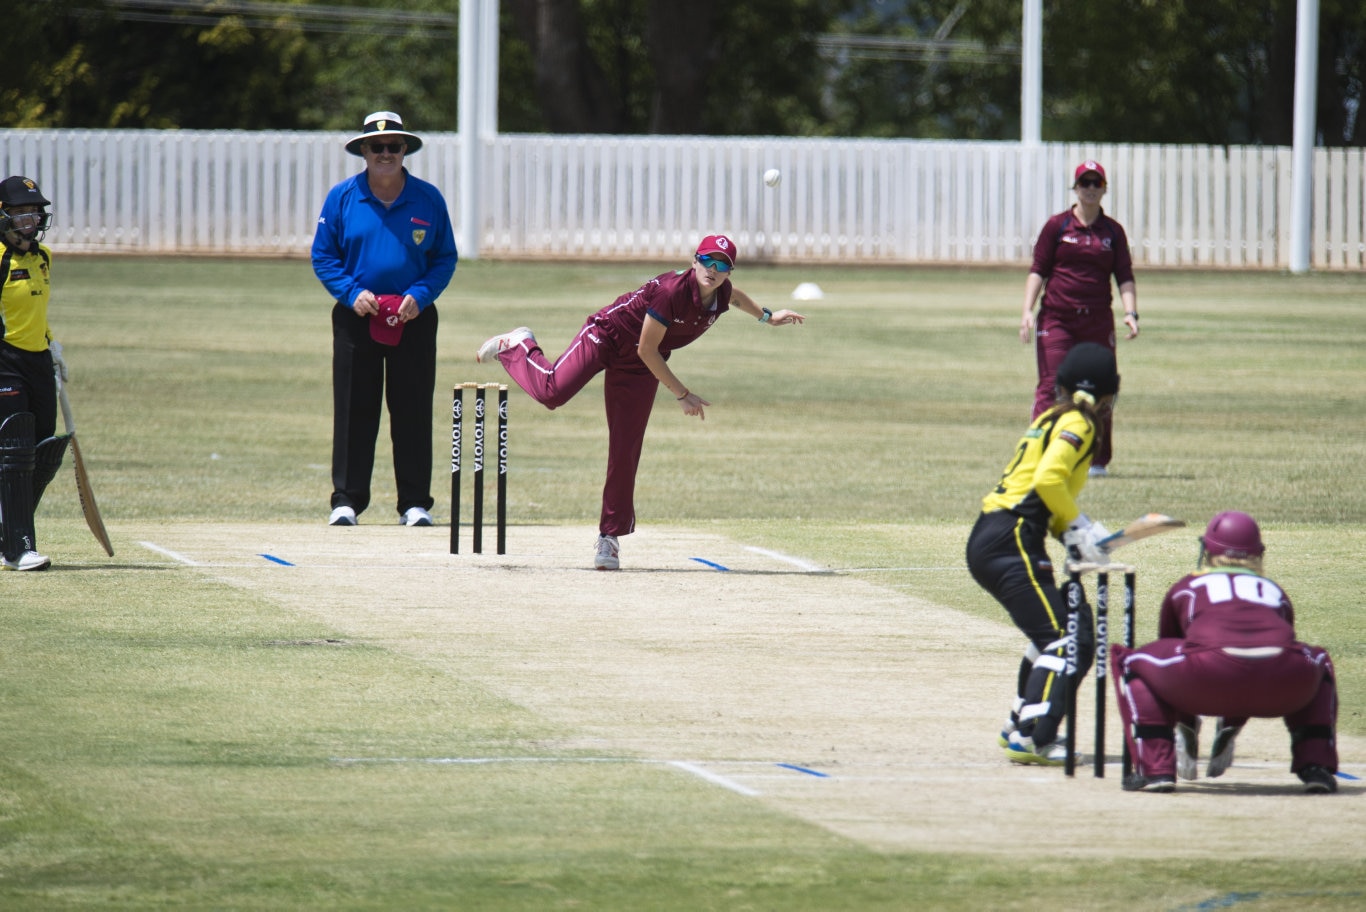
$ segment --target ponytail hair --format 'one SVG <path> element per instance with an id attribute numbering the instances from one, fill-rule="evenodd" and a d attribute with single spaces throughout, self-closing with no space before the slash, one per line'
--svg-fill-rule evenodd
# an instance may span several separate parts
<path id="1" fill-rule="evenodd" d="M 1102 415 L 1112 406 L 1114 398 L 1112 395 L 1105 395 L 1098 398 L 1085 390 L 1070 391 L 1058 385 L 1056 399 L 1052 411 L 1060 415 L 1070 411 L 1080 411 L 1093 426 L 1098 426 Z"/>

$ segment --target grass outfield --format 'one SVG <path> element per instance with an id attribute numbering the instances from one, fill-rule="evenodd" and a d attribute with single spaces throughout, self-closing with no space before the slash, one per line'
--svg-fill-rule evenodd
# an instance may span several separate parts
<path id="1" fill-rule="evenodd" d="M 330 305 L 304 261 L 75 258 L 56 255 L 51 323 L 66 348 L 79 435 L 118 556 L 108 560 L 85 528 L 67 472 L 43 500 L 37 530 L 53 571 L 0 578 L 0 908 L 678 909 L 1139 908 L 1357 909 L 1365 900 L 1363 862 L 1285 855 L 1227 860 L 1080 856 L 1069 850 L 1065 809 L 1049 820 L 1022 813 L 1021 838 L 1059 846 L 1044 860 L 1002 854 L 900 852 L 854 840 L 769 805 L 644 766 L 506 765 L 472 780 L 427 767 L 339 767 L 325 760 L 348 750 L 374 756 L 521 756 L 576 735 L 474 672 L 434 664 L 207 569 L 180 568 L 138 543 L 153 530 L 220 524 L 322 525 L 330 491 Z M 775 309 L 800 281 L 817 281 L 827 298 L 800 304 L 807 326 L 773 329 L 731 316 L 670 363 L 691 389 L 713 403 L 704 422 L 681 418 L 662 395 L 646 441 L 637 506 L 641 526 L 687 527 L 805 558 L 901 594 L 1000 623 L 1001 611 L 961 570 L 963 544 L 979 503 L 1027 422 L 1035 367 L 1015 333 L 1024 275 L 999 270 L 738 269 L 737 285 Z M 1139 277 L 1143 337 L 1119 346 L 1123 381 L 1111 478 L 1088 485 L 1082 508 L 1111 527 L 1155 509 L 1201 524 L 1220 509 L 1246 509 L 1263 523 L 1270 573 L 1295 599 L 1301 636 L 1330 648 L 1338 673 L 1343 735 L 1366 736 L 1366 649 L 1359 594 L 1366 590 L 1366 276 L 1146 272 Z M 444 447 L 452 383 L 503 378 L 471 357 L 483 337 L 527 323 L 553 356 L 593 310 L 670 265 L 465 263 L 442 300 L 434 472 L 437 522 L 450 520 Z M 599 381 L 553 414 L 511 393 L 509 540 L 542 528 L 582 527 L 582 562 L 589 562 L 606 448 Z M 1149 626 L 1159 592 L 1194 564 L 1197 527 L 1132 547 Z M 367 524 L 394 524 L 392 472 L 382 433 Z M 1366 822 L 1359 790 L 1338 795 L 1344 844 L 1355 840 Z M 1138 810 L 1114 813 L 1116 826 L 1142 829 Z"/>

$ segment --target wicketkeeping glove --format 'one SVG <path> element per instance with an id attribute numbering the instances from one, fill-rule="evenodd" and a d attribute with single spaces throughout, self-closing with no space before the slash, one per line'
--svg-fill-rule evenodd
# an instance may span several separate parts
<path id="1" fill-rule="evenodd" d="M 1101 523 L 1091 521 L 1085 514 L 1079 514 L 1063 534 L 1062 541 L 1067 550 L 1069 556 L 1073 561 L 1104 564 L 1109 562 L 1108 553 L 1099 543 L 1111 534 Z"/>
<path id="2" fill-rule="evenodd" d="M 52 339 L 49 343 L 49 348 L 54 366 L 61 381 L 65 384 L 69 379 L 69 371 L 63 356 L 63 349 L 61 343 Z"/>

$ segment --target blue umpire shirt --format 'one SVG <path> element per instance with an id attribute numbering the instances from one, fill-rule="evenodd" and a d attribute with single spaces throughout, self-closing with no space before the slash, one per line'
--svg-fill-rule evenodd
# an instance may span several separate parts
<path id="1" fill-rule="evenodd" d="M 455 272 L 458 256 L 448 210 L 443 196 L 434 185 L 412 176 L 405 171 L 405 185 L 399 197 L 387 210 L 372 193 L 365 171 L 337 184 L 329 192 L 319 217 L 311 254 L 314 273 L 335 299 L 351 307 L 358 293 L 367 289 L 376 294 L 412 295 L 421 311 L 430 306 L 446 287 Z"/>

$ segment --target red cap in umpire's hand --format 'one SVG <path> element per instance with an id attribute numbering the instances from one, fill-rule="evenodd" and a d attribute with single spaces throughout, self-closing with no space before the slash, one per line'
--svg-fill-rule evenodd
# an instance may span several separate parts
<path id="1" fill-rule="evenodd" d="M 397 314 L 404 300 L 402 295 L 375 295 L 379 310 L 370 317 L 369 328 L 372 339 L 378 343 L 389 346 L 397 346 L 401 340 L 404 324 Z"/>

